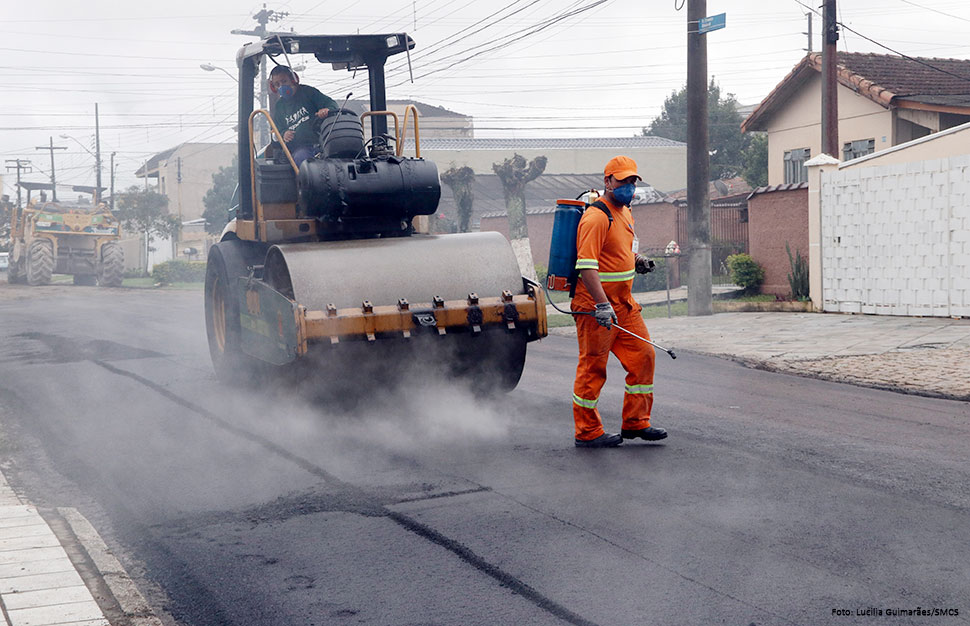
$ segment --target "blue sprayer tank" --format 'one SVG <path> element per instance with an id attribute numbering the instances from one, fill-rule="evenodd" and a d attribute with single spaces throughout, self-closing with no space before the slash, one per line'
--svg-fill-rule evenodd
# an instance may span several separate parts
<path id="1" fill-rule="evenodd" d="M 548 289 L 558 291 L 570 291 L 572 284 L 575 280 L 575 269 L 577 250 L 577 231 L 579 222 L 586 206 L 585 202 L 580 200 L 559 199 L 557 203 L 553 224 L 548 267 L 547 285 Z"/>

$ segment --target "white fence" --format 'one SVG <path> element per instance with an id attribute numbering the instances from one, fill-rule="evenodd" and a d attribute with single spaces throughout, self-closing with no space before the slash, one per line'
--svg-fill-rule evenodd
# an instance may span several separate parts
<path id="1" fill-rule="evenodd" d="M 820 186 L 822 298 L 825 311 L 918 316 L 970 316 L 970 159 L 969 155 L 870 167 L 856 167 L 822 172 Z"/>

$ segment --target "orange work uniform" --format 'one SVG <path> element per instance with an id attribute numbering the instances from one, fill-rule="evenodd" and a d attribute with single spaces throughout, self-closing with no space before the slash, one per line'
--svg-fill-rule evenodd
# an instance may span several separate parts
<path id="1" fill-rule="evenodd" d="M 603 435 L 604 431 L 597 405 L 601 389 L 606 380 L 606 370 L 610 352 L 614 354 L 627 372 L 622 414 L 622 429 L 637 430 L 650 427 L 650 418 L 653 401 L 653 384 L 655 365 L 655 352 L 652 346 L 614 328 L 608 329 L 598 324 L 590 314 L 575 317 L 579 347 L 579 359 L 574 387 L 573 406 L 576 439 L 587 441 Z M 579 223 L 577 238 L 577 270 L 594 269 L 598 271 L 605 293 L 617 316 L 617 324 L 649 340 L 649 335 L 641 314 L 642 307 L 632 298 L 632 286 L 635 275 L 634 222 L 631 210 L 624 206 L 618 206 L 601 196 L 600 201 L 607 205 L 613 217 L 612 226 L 606 213 L 594 206 L 586 210 Z M 574 311 L 592 311 L 596 303 L 580 279 L 570 309 Z"/>

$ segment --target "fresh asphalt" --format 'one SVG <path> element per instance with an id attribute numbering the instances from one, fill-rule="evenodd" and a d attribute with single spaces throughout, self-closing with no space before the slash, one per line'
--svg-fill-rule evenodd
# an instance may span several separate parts
<path id="1" fill-rule="evenodd" d="M 970 463 L 965 453 L 970 415 L 967 403 L 912 396 L 750 369 L 735 362 L 678 351 L 677 361 L 659 356 L 654 423 L 672 433 L 662 444 L 625 444 L 616 450 L 577 450 L 572 446 L 571 385 L 577 351 L 572 338 L 553 336 L 532 347 L 521 386 L 506 398 L 485 403 L 446 384 L 415 384 L 388 394 L 379 389 L 357 409 L 340 408 L 286 388 L 229 389 L 214 382 L 206 353 L 200 293 L 61 288 L 0 295 L 0 422 L 7 479 L 39 505 L 77 507 L 103 533 L 166 622 L 188 625 L 377 624 L 873 624 L 865 610 L 958 610 L 959 616 L 893 615 L 877 621 L 895 624 L 963 624 L 968 622 Z M 609 429 L 617 429 L 623 375 L 614 362 L 600 404 Z"/>

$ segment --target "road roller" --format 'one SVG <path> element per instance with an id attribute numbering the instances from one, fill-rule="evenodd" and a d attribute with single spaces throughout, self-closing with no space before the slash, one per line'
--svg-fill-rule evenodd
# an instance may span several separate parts
<path id="1" fill-rule="evenodd" d="M 384 66 L 389 57 L 414 49 L 414 39 L 403 34 L 331 35 L 280 34 L 246 45 L 239 51 L 238 134 L 239 194 L 235 215 L 208 253 L 205 284 L 205 320 L 210 352 L 216 375 L 224 381 L 240 383 L 283 372 L 310 371 L 321 383 L 338 376 L 364 386 L 404 371 L 433 372 L 467 380 L 477 391 L 500 392 L 514 389 L 524 367 L 527 344 L 547 335 L 545 304 L 540 286 L 522 276 L 509 242 L 498 232 L 428 235 L 428 217 L 437 211 L 441 188 L 435 163 L 421 157 L 418 111 L 409 104 L 401 120 L 386 107 Z M 254 88 L 262 59 L 292 67 L 292 57 L 329 64 L 333 69 L 367 73 L 370 110 L 359 116 L 342 105 L 319 122 L 311 157 L 297 164 L 268 112 L 254 107 Z M 261 116 L 270 129 L 270 145 L 258 146 L 253 129 Z"/>

